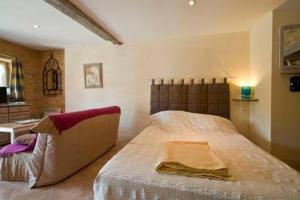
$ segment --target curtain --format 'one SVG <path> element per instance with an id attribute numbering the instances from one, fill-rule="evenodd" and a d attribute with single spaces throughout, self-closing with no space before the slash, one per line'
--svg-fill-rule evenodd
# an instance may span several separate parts
<path id="1" fill-rule="evenodd" d="M 11 94 L 9 99 L 11 100 L 9 101 L 24 101 L 24 92 L 23 79 L 22 66 L 21 62 L 17 59 L 12 61 L 12 68 L 10 82 L 10 92 Z"/>

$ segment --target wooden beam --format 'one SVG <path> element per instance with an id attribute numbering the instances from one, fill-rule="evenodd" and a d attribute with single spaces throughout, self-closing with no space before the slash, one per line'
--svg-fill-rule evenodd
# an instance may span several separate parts
<path id="1" fill-rule="evenodd" d="M 117 45 L 121 45 L 123 43 L 120 41 L 111 33 L 101 26 L 91 18 L 88 16 L 72 3 L 68 0 L 43 0 L 55 8 L 71 18 L 78 23 L 82 25 L 103 39 Z"/>

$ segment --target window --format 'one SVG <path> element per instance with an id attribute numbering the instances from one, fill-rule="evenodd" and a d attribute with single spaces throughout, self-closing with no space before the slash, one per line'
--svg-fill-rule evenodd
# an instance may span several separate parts
<path id="1" fill-rule="evenodd" d="M 6 87 L 8 86 L 7 73 L 8 75 L 7 70 L 7 63 L 5 62 L 0 61 L 0 87 Z"/>
<path id="2" fill-rule="evenodd" d="M 12 61 L 10 59 L 6 59 L 0 58 L 0 87 L 6 87 L 8 88 L 7 90 L 9 96 L 10 93 L 9 87 L 10 77 L 11 67 Z"/>

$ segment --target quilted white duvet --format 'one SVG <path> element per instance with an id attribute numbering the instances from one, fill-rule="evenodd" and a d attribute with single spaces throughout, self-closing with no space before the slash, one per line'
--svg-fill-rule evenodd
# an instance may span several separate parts
<path id="1" fill-rule="evenodd" d="M 299 173 L 288 166 L 268 153 L 262 150 L 238 133 L 230 121 L 220 117 L 209 115 L 195 114 L 179 111 L 166 111 L 152 115 L 150 125 L 135 138 L 107 163 L 101 170 L 96 178 L 94 185 L 94 200 L 133 199 L 149 199 L 153 200 L 162 199 L 176 199 L 180 200 L 197 199 L 269 199 L 273 200 L 280 199 L 300 199 L 300 177 Z M 233 181 L 225 181 L 204 179 L 162 174 L 158 174 L 155 170 L 161 150 L 162 144 L 167 141 L 175 141 L 173 140 L 192 141 L 208 141 L 210 146 L 228 167 L 235 180 Z"/>

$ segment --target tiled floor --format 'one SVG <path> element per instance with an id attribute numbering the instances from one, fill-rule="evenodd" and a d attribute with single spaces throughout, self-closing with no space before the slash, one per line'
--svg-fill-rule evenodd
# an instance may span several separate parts
<path id="1" fill-rule="evenodd" d="M 33 189 L 29 189 L 27 182 L 14 182 L 0 181 L 0 200 L 78 200 L 86 200 L 93 199 L 93 182 L 99 171 L 108 160 L 109 160 L 120 150 L 129 142 L 132 137 L 122 136 L 118 140 L 116 145 L 112 148 L 104 155 L 100 158 L 88 166 L 69 178 L 56 185 L 38 188 Z"/>

